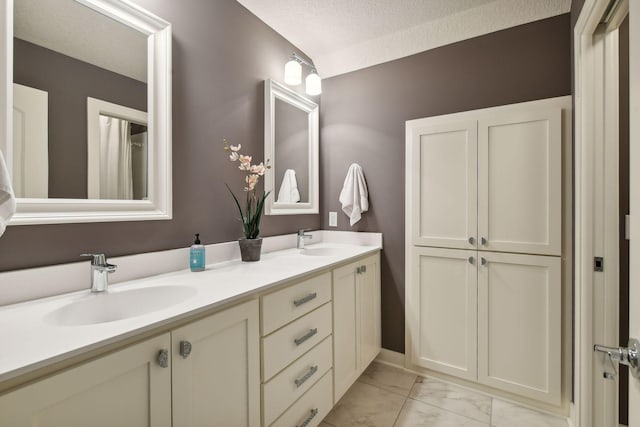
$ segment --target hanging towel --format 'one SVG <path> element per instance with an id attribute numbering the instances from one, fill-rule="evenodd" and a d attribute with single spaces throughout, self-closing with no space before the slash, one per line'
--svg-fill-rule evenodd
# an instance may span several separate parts
<path id="1" fill-rule="evenodd" d="M 367 211 L 369 206 L 368 199 L 368 191 L 365 179 L 361 166 L 354 163 L 349 168 L 339 198 L 343 211 L 350 219 L 350 225 L 352 226 L 358 222 L 361 218 L 361 214 Z"/>
<path id="2" fill-rule="evenodd" d="M 278 193 L 277 202 L 280 203 L 296 203 L 300 201 L 300 196 L 297 183 L 296 174 L 293 169 L 287 169 L 284 174 L 281 186 Z"/>
<path id="3" fill-rule="evenodd" d="M 16 203 L 8 171 L 2 152 L 0 150 L 0 237 L 3 234 L 9 221 L 15 212 L 16 208 Z"/>

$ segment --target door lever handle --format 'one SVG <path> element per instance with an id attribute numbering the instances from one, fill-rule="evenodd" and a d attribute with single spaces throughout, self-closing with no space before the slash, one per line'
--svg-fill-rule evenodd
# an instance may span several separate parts
<path id="1" fill-rule="evenodd" d="M 598 344 L 594 345 L 594 351 L 607 354 L 611 361 L 620 363 L 628 366 L 630 372 L 635 379 L 640 379 L 640 366 L 639 359 L 640 343 L 637 339 L 629 338 L 628 347 L 610 347 Z"/>

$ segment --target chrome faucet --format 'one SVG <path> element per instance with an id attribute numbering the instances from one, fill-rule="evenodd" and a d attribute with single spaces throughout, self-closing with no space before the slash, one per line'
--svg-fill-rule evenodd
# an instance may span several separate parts
<path id="1" fill-rule="evenodd" d="M 83 254 L 80 256 L 89 256 L 93 257 L 91 263 L 91 293 L 98 293 L 106 291 L 108 287 L 108 274 L 116 271 L 117 266 L 106 262 L 106 256 L 103 254 Z"/>
<path id="2" fill-rule="evenodd" d="M 296 247 L 299 249 L 304 249 L 305 245 L 304 240 L 307 239 L 311 239 L 314 237 L 310 234 L 305 234 L 305 231 L 310 231 L 305 229 L 300 229 L 297 234 L 297 243 Z"/>

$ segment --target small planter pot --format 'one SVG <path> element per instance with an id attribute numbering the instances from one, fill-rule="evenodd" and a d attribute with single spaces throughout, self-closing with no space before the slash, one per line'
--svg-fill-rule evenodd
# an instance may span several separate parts
<path id="1" fill-rule="evenodd" d="M 250 239 L 243 238 L 238 240 L 241 254 L 241 258 L 243 262 L 250 262 L 259 261 L 261 254 L 262 238 Z"/>

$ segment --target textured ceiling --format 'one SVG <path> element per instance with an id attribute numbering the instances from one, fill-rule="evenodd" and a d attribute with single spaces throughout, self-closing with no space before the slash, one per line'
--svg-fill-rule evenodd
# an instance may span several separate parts
<path id="1" fill-rule="evenodd" d="M 403 57 L 469 38 L 569 12 L 571 0 L 238 0 L 242 5 L 312 58 L 321 77 L 330 77 Z"/>
<path id="2" fill-rule="evenodd" d="M 147 36 L 129 27 L 103 15 L 73 0 L 14 0 L 14 33 L 16 37 L 60 53 L 143 82 L 147 81 Z"/>

